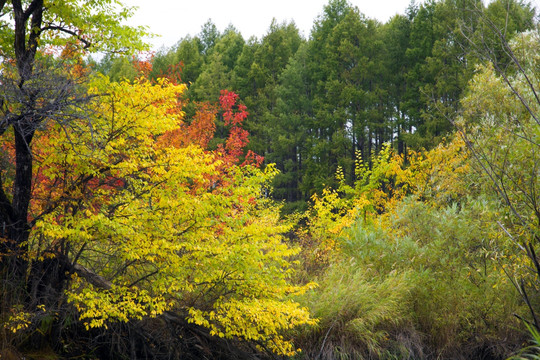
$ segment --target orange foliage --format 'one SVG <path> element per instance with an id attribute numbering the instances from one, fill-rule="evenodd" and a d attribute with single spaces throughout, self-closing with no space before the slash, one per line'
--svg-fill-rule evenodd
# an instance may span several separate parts
<path id="1" fill-rule="evenodd" d="M 133 55 L 132 61 L 132 65 L 136 70 L 138 72 L 139 76 L 148 79 L 151 72 L 153 68 L 152 63 L 155 55 L 153 52 L 149 52 L 146 54 L 141 54 L 137 57 Z"/>
<path id="2" fill-rule="evenodd" d="M 219 144 L 214 154 L 226 165 L 240 164 L 243 166 L 250 165 L 258 167 L 262 164 L 264 158 L 250 150 L 244 156 L 245 148 L 249 142 L 248 138 L 249 134 L 242 126 L 243 121 L 247 118 L 248 114 L 245 104 L 237 104 L 238 96 L 236 93 L 226 90 L 222 90 L 220 98 L 220 107 L 206 103 L 197 104 L 197 109 L 195 114 L 190 123 L 183 123 L 179 128 L 169 132 L 162 136 L 160 140 L 165 144 L 177 147 L 184 147 L 194 143 L 204 149 L 208 149 L 209 142 L 213 139 L 215 133 L 217 116 L 221 112 L 225 125 L 229 127 L 229 134 L 225 144 Z"/>
<path id="3" fill-rule="evenodd" d="M 181 76 L 183 69 L 184 64 L 181 60 L 180 62 L 174 65 L 170 65 L 168 68 L 166 73 L 161 73 L 158 77 L 163 77 L 168 79 L 171 84 L 178 85 L 182 83 L 182 76 Z"/>
<path id="4" fill-rule="evenodd" d="M 184 147 L 190 144 L 195 144 L 206 150 L 209 142 L 213 137 L 216 129 L 215 121 L 218 110 L 216 107 L 206 103 L 203 103 L 198 105 L 196 112 L 190 124 L 184 123 L 177 129 L 168 132 L 161 137 L 160 141 L 174 147 Z"/>

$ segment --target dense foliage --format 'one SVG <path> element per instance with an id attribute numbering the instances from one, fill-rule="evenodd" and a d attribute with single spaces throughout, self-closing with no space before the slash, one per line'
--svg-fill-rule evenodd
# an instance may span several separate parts
<path id="1" fill-rule="evenodd" d="M 410 5 L 405 15 L 397 15 L 384 24 L 366 17 L 346 0 L 329 0 L 306 40 L 293 23 L 271 23 L 263 39 L 246 39 L 231 25 L 221 33 L 210 20 L 199 33 L 157 53 L 142 53 L 144 29 L 117 25 L 132 12 L 115 1 L 65 2 L 2 0 L 0 128 L 0 358 L 258 359 L 263 358 L 330 359 L 501 359 L 511 356 L 537 358 L 540 326 L 540 158 L 539 34 L 533 7 L 522 1 L 440 0 Z M 85 56 L 92 51 L 108 52 L 97 62 Z"/>
<path id="2" fill-rule="evenodd" d="M 263 39 L 244 39 L 232 26 L 220 33 L 211 22 L 206 23 L 200 34 L 182 39 L 171 49 L 160 50 L 153 58 L 154 67 L 151 76 L 155 78 L 167 72 L 169 67 L 181 66 L 183 80 L 191 85 L 188 90 L 190 99 L 197 101 L 216 101 L 222 88 L 234 90 L 251 111 L 246 126 L 251 135 L 250 149 L 265 156 L 266 163 L 275 163 L 280 172 L 273 182 L 275 199 L 287 201 L 285 212 L 305 208 L 312 195 L 320 192 L 327 186 L 338 186 L 334 176 L 339 165 L 348 183 L 355 181 L 354 166 L 358 151 L 366 163 L 389 141 L 401 155 L 412 149 L 432 148 L 453 131 L 451 120 L 458 110 L 461 96 L 477 65 L 482 62 L 486 51 L 493 53 L 501 68 L 508 62 L 504 51 L 492 34 L 491 24 L 503 29 L 507 37 L 534 27 L 534 10 L 525 2 L 497 0 L 486 6 L 480 1 L 461 0 L 432 1 L 420 4 L 412 3 L 405 14 L 395 16 L 384 24 L 368 18 L 345 0 L 329 1 L 315 22 L 309 39 L 302 38 L 294 23 L 272 23 Z M 130 61 L 125 58 L 109 58 L 99 67 L 113 78 L 134 77 L 136 73 L 119 65 Z"/>

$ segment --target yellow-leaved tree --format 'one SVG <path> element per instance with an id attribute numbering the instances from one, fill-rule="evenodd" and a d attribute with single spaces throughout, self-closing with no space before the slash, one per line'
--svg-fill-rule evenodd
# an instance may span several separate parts
<path id="1" fill-rule="evenodd" d="M 178 97 L 185 89 L 185 85 L 174 85 L 163 79 L 152 85 L 147 81 L 112 83 L 104 76 L 93 79 L 89 92 L 96 97 L 92 113 L 85 119 L 75 120 L 66 125 L 52 124 L 34 140 L 36 165 L 31 209 L 32 227 L 28 245 L 31 265 L 44 267 L 43 272 L 54 270 L 62 292 L 76 309 L 86 329 L 105 328 L 115 323 L 158 317 L 166 321 L 186 321 L 207 328 L 209 334 L 217 337 L 249 340 L 279 355 L 290 355 L 297 351 L 289 340 L 283 337 L 283 331 L 301 324 L 312 324 L 308 311 L 289 299 L 290 295 L 302 293 L 310 286 L 297 287 L 290 283 L 291 267 L 288 258 L 299 251 L 286 245 L 282 236 L 291 226 L 278 220 L 279 211 L 262 193 L 276 171 L 272 165 L 263 170 L 251 165 L 225 164 L 219 151 L 207 151 L 194 144 L 172 145 L 169 136 L 182 126 L 183 113 L 179 108 Z M 40 289 L 35 289 L 34 306 L 53 313 L 62 301 L 62 293 L 53 297 Z M 38 327 L 37 318 L 30 313 L 25 319 L 27 327 Z"/>

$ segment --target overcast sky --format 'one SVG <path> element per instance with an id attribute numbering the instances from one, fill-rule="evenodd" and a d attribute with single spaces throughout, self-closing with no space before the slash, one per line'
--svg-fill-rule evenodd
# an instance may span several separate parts
<path id="1" fill-rule="evenodd" d="M 140 7 L 129 24 L 148 26 L 151 32 L 161 35 L 161 37 L 150 41 L 154 46 L 156 51 L 162 44 L 168 47 L 173 45 L 182 38 L 188 35 L 197 35 L 200 31 L 203 24 L 210 18 L 221 32 L 230 24 L 240 31 L 245 39 L 254 36 L 261 38 L 267 31 L 274 17 L 280 22 L 293 20 L 305 38 L 309 36 L 313 23 L 317 16 L 321 14 L 328 0 L 182 0 L 125 0 L 126 4 Z M 374 18 L 384 22 L 397 13 L 403 15 L 411 0 L 350 0 L 349 2 L 359 8 L 367 17 Z"/>

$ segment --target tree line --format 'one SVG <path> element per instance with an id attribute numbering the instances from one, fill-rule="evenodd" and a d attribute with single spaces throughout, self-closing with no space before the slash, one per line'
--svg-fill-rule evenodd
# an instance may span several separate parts
<path id="1" fill-rule="evenodd" d="M 248 148 L 265 157 L 267 163 L 276 163 L 280 173 L 274 180 L 274 197 L 287 203 L 287 211 L 306 208 L 307 201 L 328 186 L 336 186 L 335 173 L 340 166 L 348 183 L 354 182 L 354 162 L 359 157 L 368 162 L 389 141 L 401 154 L 408 150 L 430 149 L 452 133 L 453 127 L 449 119 L 459 112 L 459 101 L 478 64 L 482 63 L 486 51 L 493 52 L 503 68 L 508 60 L 498 40 L 488 31 L 491 24 L 503 29 L 508 40 L 515 34 L 535 27 L 535 12 L 529 2 L 498 0 L 485 5 L 482 1 L 457 0 L 431 1 L 419 4 L 411 3 L 404 14 L 395 16 L 385 23 L 367 17 L 345 0 L 329 1 L 315 21 L 309 37 L 303 39 L 294 23 L 278 23 L 274 19 L 264 37 L 246 39 L 231 25 L 221 33 L 209 19 L 197 35 L 184 37 L 172 48 L 159 50 L 152 58 L 152 77 L 157 78 L 175 66 L 181 66 L 181 78 L 189 87 L 189 98 L 195 102 L 216 102 L 221 89 L 233 89 L 251 111 L 246 126 L 251 135 Z M 134 78 L 137 73 L 130 64 L 131 59 L 107 57 L 96 66 L 113 79 Z"/>

